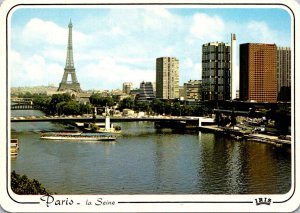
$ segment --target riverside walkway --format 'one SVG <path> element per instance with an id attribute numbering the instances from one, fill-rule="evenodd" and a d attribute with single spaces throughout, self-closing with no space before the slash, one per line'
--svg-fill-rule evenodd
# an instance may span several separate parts
<path id="1" fill-rule="evenodd" d="M 209 125 L 211 126 L 206 126 L 198 127 L 199 130 L 209 131 L 211 132 L 224 134 L 225 133 L 231 133 L 233 137 L 240 136 L 241 136 L 240 139 L 243 139 L 250 142 L 250 141 L 255 142 L 271 144 L 278 146 L 286 145 L 289 146 L 291 145 L 291 140 L 281 139 L 278 138 L 278 136 L 271 135 L 259 133 L 247 133 L 249 134 L 244 133 L 241 131 L 233 131 L 235 130 L 229 131 L 232 129 L 226 128 L 222 128 L 215 125 Z"/>

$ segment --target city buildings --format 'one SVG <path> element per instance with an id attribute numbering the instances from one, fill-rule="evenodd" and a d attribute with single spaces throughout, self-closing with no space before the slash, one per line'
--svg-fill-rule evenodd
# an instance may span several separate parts
<path id="1" fill-rule="evenodd" d="M 201 99 L 201 94 L 202 80 L 190 80 L 186 83 L 184 83 L 184 98 L 185 100 L 189 100 L 200 101 Z"/>
<path id="2" fill-rule="evenodd" d="M 277 50 L 277 83 L 278 101 L 291 101 L 291 49 L 288 47 L 278 47 Z"/>
<path id="3" fill-rule="evenodd" d="M 156 97 L 162 99 L 174 99 L 179 98 L 179 61 L 177 58 L 173 57 L 162 57 L 156 59 Z"/>
<path id="4" fill-rule="evenodd" d="M 124 82 L 123 84 L 123 88 L 122 89 L 123 93 L 128 94 L 130 94 L 130 92 L 132 89 L 133 84 L 130 82 Z"/>
<path id="5" fill-rule="evenodd" d="M 250 43 L 240 44 L 240 99 L 244 101 L 267 102 L 277 102 L 277 85 L 276 64 L 276 60 L 277 48 L 275 44 L 264 44 Z"/>
<path id="6" fill-rule="evenodd" d="M 144 101 L 151 100 L 155 98 L 153 89 L 153 85 L 152 82 L 144 82 L 144 81 L 140 83 L 139 98 L 139 100 Z"/>
<path id="7" fill-rule="evenodd" d="M 231 91 L 230 60 L 230 45 L 222 42 L 221 43 L 217 42 L 213 42 L 202 45 L 202 100 L 207 101 L 230 100 L 231 98 Z"/>

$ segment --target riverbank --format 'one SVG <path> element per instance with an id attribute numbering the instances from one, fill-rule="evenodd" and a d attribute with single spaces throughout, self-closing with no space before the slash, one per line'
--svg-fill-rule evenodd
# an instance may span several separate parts
<path id="1" fill-rule="evenodd" d="M 197 127 L 198 130 L 203 131 L 213 132 L 217 134 L 221 134 L 228 135 L 235 138 L 235 139 L 239 139 L 249 141 L 263 143 L 271 144 L 277 146 L 290 146 L 291 144 L 291 140 L 283 139 L 278 138 L 278 136 L 268 135 L 269 134 L 255 133 L 250 133 L 247 131 L 232 129 L 234 128 L 218 127 L 217 125 L 213 125 L 211 126 L 205 126 Z"/>

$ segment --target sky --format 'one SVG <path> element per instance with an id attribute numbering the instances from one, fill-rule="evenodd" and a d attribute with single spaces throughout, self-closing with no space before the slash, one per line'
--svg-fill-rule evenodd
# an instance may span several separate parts
<path id="1" fill-rule="evenodd" d="M 11 47 L 9 53 L 11 83 L 12 87 L 22 86 L 59 85 L 63 75 L 67 53 L 68 25 L 71 19 L 73 26 L 73 47 L 74 61 L 77 78 L 83 90 L 93 89 L 100 90 L 122 89 L 122 82 L 131 82 L 138 88 L 141 81 L 155 81 L 156 57 L 175 57 L 179 59 L 180 66 L 179 71 L 180 85 L 190 80 L 197 80 L 202 78 L 201 52 L 203 44 L 216 41 L 230 43 L 230 34 L 235 33 L 237 37 L 237 52 L 239 43 L 274 43 L 278 46 L 291 46 L 291 19 L 289 13 L 282 8 L 203 8 L 173 8 L 161 6 L 155 7 L 145 6 L 141 7 L 112 7 L 77 8 L 58 8 L 42 7 L 28 8 L 16 7 L 11 16 Z M 236 66 L 238 70 L 238 56 Z"/>

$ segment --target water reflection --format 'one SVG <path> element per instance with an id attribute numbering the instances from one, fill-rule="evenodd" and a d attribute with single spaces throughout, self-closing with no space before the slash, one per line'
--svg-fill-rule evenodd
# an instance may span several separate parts
<path id="1" fill-rule="evenodd" d="M 255 143 L 243 141 L 232 141 L 232 139 L 212 134 L 205 134 L 201 133 L 199 136 L 199 145 L 201 148 L 201 159 L 199 163 L 202 165 L 200 177 L 201 179 L 202 186 L 211 185 L 207 190 L 214 193 L 220 193 L 220 191 L 230 194 L 256 193 L 260 194 L 281 192 L 286 193 L 290 190 L 291 174 L 290 155 L 286 150 L 266 144 Z"/>

